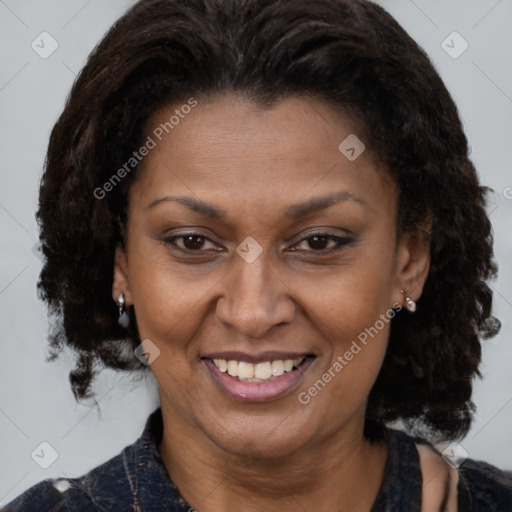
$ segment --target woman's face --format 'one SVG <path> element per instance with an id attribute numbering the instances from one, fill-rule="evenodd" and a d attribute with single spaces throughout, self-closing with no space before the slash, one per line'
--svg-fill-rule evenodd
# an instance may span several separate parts
<path id="1" fill-rule="evenodd" d="M 117 251 L 113 296 L 124 290 L 127 302 L 134 305 L 140 335 L 148 352 L 160 351 L 150 366 L 159 384 L 163 413 L 186 426 L 189 432 L 229 452 L 242 453 L 248 446 L 265 456 L 287 455 L 301 448 L 313 448 L 343 428 L 361 433 L 367 396 L 379 371 L 386 349 L 393 303 L 404 303 L 401 287 L 417 300 L 427 270 L 428 252 L 408 236 L 396 241 L 397 190 L 382 168 L 377 170 L 371 158 L 372 140 L 365 140 L 348 121 L 321 102 L 297 98 L 283 100 L 270 109 L 258 108 L 254 103 L 231 96 L 199 100 L 188 114 L 176 104 L 160 110 L 149 120 L 147 133 L 154 141 L 130 190 L 126 252 Z M 343 140 L 352 134 L 357 135 L 368 148 L 354 160 L 361 148 Z M 161 130 L 178 108 L 181 114 L 178 122 Z"/>

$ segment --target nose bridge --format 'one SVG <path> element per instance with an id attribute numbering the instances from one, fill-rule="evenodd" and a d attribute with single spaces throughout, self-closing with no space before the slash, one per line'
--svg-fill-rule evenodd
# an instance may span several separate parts
<path id="1" fill-rule="evenodd" d="M 238 255 L 235 256 L 234 267 L 225 280 L 223 297 L 217 306 L 217 316 L 224 322 L 234 327 L 246 336 L 257 338 L 262 336 L 273 326 L 285 322 L 289 322 L 293 318 L 294 308 L 291 300 L 282 300 L 285 286 L 276 274 L 276 270 L 271 269 L 268 251 L 263 251 L 254 261 L 248 262 Z"/>

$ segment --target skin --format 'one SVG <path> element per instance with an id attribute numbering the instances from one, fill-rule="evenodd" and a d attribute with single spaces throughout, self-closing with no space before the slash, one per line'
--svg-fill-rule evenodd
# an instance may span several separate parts
<path id="1" fill-rule="evenodd" d="M 370 444 L 362 437 L 366 402 L 383 360 L 389 334 L 389 323 L 305 406 L 297 398 L 325 374 L 361 334 L 396 304 L 404 304 L 403 288 L 414 301 L 420 297 L 430 264 L 428 245 L 412 233 L 396 239 L 397 189 L 371 153 L 371 141 L 364 141 L 367 149 L 352 163 L 337 148 L 349 134 L 358 133 L 353 124 L 323 102 L 301 97 L 284 99 L 270 108 L 263 108 L 246 99 L 229 95 L 198 99 L 198 105 L 146 156 L 129 193 L 126 250 L 117 249 L 114 270 L 113 298 L 124 292 L 127 304 L 135 308 L 141 340 L 149 339 L 161 352 L 150 366 L 159 384 L 164 431 L 160 449 L 167 471 L 187 502 L 201 512 L 224 510 L 255 511 L 370 511 L 382 481 L 387 449 L 384 444 Z M 200 356 L 225 349 L 252 353 L 276 350 L 314 353 L 315 358 L 295 390 L 271 402 L 247 403 L 228 397 L 215 385 Z M 337 191 L 349 192 L 352 198 L 294 220 L 283 215 L 289 206 Z M 153 202 L 170 195 L 195 198 L 225 211 L 225 221 L 214 220 L 174 201 Z M 255 239 L 263 252 L 250 264 L 234 251 L 248 237 Z M 148 135 L 180 106 L 172 104 L 156 112 L 148 122 Z M 337 251 L 332 240 L 311 240 L 317 227 L 320 232 L 353 239 Z M 173 246 L 168 237 L 196 233 L 207 239 L 176 239 Z M 434 496 L 441 486 L 431 483 L 427 495 Z M 332 249 L 328 256 L 319 256 L 319 249 Z"/>
<path id="2" fill-rule="evenodd" d="M 448 466 L 440 456 L 429 447 L 425 445 L 417 445 L 417 449 L 419 454 L 423 482 L 422 497 L 422 512 L 457 512 L 457 487 L 459 475 L 457 470 Z"/>

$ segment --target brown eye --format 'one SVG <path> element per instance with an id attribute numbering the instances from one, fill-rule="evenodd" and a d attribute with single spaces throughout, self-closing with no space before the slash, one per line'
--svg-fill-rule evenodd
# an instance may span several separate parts
<path id="1" fill-rule="evenodd" d="M 325 250 L 326 246 L 326 244 L 330 241 L 328 237 L 326 236 L 316 235 L 307 239 L 308 241 L 309 246 L 313 249 L 321 250 Z"/>
<path id="2" fill-rule="evenodd" d="M 186 233 L 188 234 L 178 235 L 166 238 L 164 241 L 166 244 L 171 245 L 183 251 L 198 252 L 206 252 L 202 250 L 207 242 L 213 243 L 209 239 L 202 235 L 194 233 Z M 179 240 L 182 243 L 178 243 Z"/>
<path id="3" fill-rule="evenodd" d="M 296 250 L 308 252 L 329 253 L 339 250 L 344 246 L 352 243 L 355 239 L 348 237 L 342 237 L 324 233 L 318 233 L 305 238 L 293 247 L 292 250 Z M 302 245 L 306 245 L 307 244 L 306 249 L 295 249 Z M 328 247 L 328 246 L 331 241 L 335 244 Z"/>
<path id="4" fill-rule="evenodd" d="M 193 250 L 200 249 L 204 244 L 204 238 L 200 236 L 196 235 L 189 235 L 182 237 L 183 239 L 183 243 L 186 249 L 190 249 Z"/>

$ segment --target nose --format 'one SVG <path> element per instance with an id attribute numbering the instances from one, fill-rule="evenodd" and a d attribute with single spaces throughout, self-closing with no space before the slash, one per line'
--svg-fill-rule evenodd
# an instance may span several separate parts
<path id="1" fill-rule="evenodd" d="M 295 313 L 295 305 L 289 295 L 290 291 L 274 269 L 270 267 L 264 252 L 251 264 L 236 255 L 233 269 L 222 280 L 223 285 L 222 296 L 217 300 L 216 311 L 217 318 L 224 323 L 234 328 L 247 337 L 254 338 L 263 338 L 271 328 L 277 325 L 291 322 Z"/>

